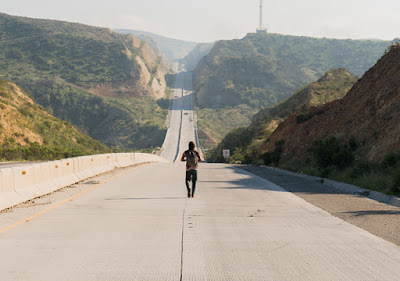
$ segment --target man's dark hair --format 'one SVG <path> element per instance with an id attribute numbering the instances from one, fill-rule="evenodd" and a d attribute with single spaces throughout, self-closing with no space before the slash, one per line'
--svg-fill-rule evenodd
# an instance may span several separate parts
<path id="1" fill-rule="evenodd" d="M 192 141 L 190 141 L 189 144 L 189 150 L 194 150 L 195 146 L 195 143 Z"/>

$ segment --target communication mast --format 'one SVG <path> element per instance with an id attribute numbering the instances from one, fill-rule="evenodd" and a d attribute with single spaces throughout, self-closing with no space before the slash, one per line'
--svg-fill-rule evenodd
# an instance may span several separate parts
<path id="1" fill-rule="evenodd" d="M 259 24 L 259 28 L 257 28 L 257 33 L 263 34 L 267 33 L 267 30 L 268 29 L 264 28 L 263 23 L 263 0 L 260 0 L 260 13 Z"/>

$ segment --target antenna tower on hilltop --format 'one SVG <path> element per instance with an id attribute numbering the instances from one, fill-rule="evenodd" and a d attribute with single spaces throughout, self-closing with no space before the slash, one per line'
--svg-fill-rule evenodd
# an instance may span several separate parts
<path id="1" fill-rule="evenodd" d="M 259 24 L 259 28 L 257 29 L 257 33 L 263 34 L 267 33 L 267 29 L 265 27 L 264 29 L 263 22 L 263 0 L 260 0 L 260 13 Z"/>

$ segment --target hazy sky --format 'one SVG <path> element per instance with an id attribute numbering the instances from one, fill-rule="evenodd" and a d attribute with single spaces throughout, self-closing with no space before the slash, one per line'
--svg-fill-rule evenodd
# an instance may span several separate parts
<path id="1" fill-rule="evenodd" d="M 0 0 L 0 12 L 17 15 L 39 18 L 57 19 L 104 27 L 143 30 L 174 38 L 198 42 L 207 42 L 223 39 L 241 38 L 249 32 L 254 32 L 258 24 L 258 0 L 119 0 Z M 264 23 L 270 32 L 276 33 L 317 37 L 340 38 L 377 38 L 390 40 L 400 36 L 400 0 L 264 0 Z"/>

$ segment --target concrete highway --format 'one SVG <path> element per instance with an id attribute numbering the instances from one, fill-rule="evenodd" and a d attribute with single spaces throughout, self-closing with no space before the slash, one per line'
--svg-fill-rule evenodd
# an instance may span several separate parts
<path id="1" fill-rule="evenodd" d="M 161 156 L 171 161 L 175 161 L 178 157 L 180 146 L 180 141 L 182 126 L 182 121 L 184 101 L 185 97 L 184 83 L 185 73 L 177 73 L 175 80 L 175 86 L 173 90 L 172 100 L 170 106 L 167 123 L 168 129 L 164 142 L 162 149 Z"/>
<path id="2" fill-rule="evenodd" d="M 172 161 L 179 161 L 183 152 L 188 149 L 188 143 L 193 140 L 198 148 L 198 141 L 195 134 L 196 122 L 196 118 L 194 108 L 194 104 L 195 100 L 192 87 L 192 77 L 191 73 L 185 73 L 181 72 L 176 74 L 175 86 L 173 90 L 173 94 L 168 119 L 168 129 L 161 154 L 161 156 Z"/>
<path id="3" fill-rule="evenodd" d="M 400 251 L 399 247 L 329 214 L 269 181 L 228 165 L 200 163 L 199 180 L 195 198 L 186 198 L 186 190 L 184 182 L 184 163 L 176 162 L 146 165 L 107 179 L 101 177 L 93 179 L 97 184 L 85 193 L 79 194 L 71 201 L 60 199 L 28 216 L 16 220 L 13 215 L 18 209 L 0 215 L 0 250 L 3 256 L 0 266 L 0 280 L 175 280 L 230 280 L 360 280 L 398 281 L 400 276 Z M 162 155 L 172 161 L 187 148 L 187 141 L 195 139 L 194 130 L 191 76 L 187 73 L 179 73 L 174 91 L 175 98 L 171 106 L 170 123 Z"/>

